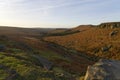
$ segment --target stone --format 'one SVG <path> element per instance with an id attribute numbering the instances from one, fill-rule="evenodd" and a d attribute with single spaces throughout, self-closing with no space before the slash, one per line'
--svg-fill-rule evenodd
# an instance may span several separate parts
<path id="1" fill-rule="evenodd" d="M 5 50 L 5 46 L 4 45 L 0 45 L 0 52 L 1 52 Z"/>
<path id="2" fill-rule="evenodd" d="M 113 46 L 111 45 L 107 46 L 105 46 L 100 49 L 104 52 L 109 51 L 109 49 Z"/>
<path id="3" fill-rule="evenodd" d="M 120 80 L 120 61 L 114 60 L 101 59 L 101 60 L 98 61 L 98 62 L 91 66 L 88 66 L 87 73 L 86 71 L 85 79 L 83 80 Z"/>
<path id="4" fill-rule="evenodd" d="M 115 35 L 119 32 L 117 31 L 112 31 L 109 35 L 111 38 L 114 34 Z"/>

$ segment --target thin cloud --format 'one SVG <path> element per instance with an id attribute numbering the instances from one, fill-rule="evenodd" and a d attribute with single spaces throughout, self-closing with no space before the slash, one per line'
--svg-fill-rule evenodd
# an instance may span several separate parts
<path id="1" fill-rule="evenodd" d="M 57 2 L 57 3 L 56 5 L 54 1 L 54 4 L 52 1 L 48 3 L 46 3 L 42 6 L 37 8 L 38 9 L 33 9 L 36 10 L 42 10 L 45 9 L 43 10 L 47 9 L 51 9 L 58 8 L 71 6 L 81 4 L 86 4 L 87 3 L 97 1 L 95 0 L 80 0 L 82 1 L 77 0 L 73 2 L 72 0 L 62 0 L 61 2 Z"/>
<path id="2" fill-rule="evenodd" d="M 19 23 L 23 24 L 27 25 L 27 22 L 32 25 L 36 24 L 37 25 L 44 23 L 49 25 L 50 23 L 53 24 L 57 23 L 60 24 L 67 24 L 74 25 L 72 22 L 76 24 L 77 22 L 79 25 L 79 22 L 85 23 L 89 21 L 90 22 L 95 22 L 100 20 L 102 16 L 103 17 L 108 15 L 108 13 L 111 17 L 115 16 L 119 16 L 119 10 L 118 10 L 120 7 L 118 3 L 120 2 L 119 0 L 0 0 L 0 22 L 6 23 L 6 21 L 13 24 L 18 22 Z M 118 13 L 117 15 L 113 15 L 114 13 Z M 108 17 L 104 17 L 108 19 L 110 18 Z M 26 24 L 25 23 L 26 21 Z"/>
<path id="3" fill-rule="evenodd" d="M 31 8 L 31 10 L 35 9 L 33 10 L 37 10 L 40 9 L 38 10 L 47 9 L 52 9 L 57 8 L 70 6 L 80 4 L 86 4 L 87 3 L 97 1 L 95 0 L 75 0 L 77 1 L 69 0 L 54 0 L 56 1 L 50 0 L 43 0 L 45 1 L 41 0 L 37 0 L 31 1 L 33 0 L 29 1 L 31 0 L 0 0 L 0 4 L 4 4 L 1 6 L 5 6 L 4 7 L 8 5 L 8 6 L 14 8 L 12 7 L 16 8 L 20 8 L 19 7 L 23 8 L 27 8 L 27 9 Z"/>

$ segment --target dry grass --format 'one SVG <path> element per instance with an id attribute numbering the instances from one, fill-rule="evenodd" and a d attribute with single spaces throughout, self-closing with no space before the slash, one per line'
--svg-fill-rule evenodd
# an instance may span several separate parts
<path id="1" fill-rule="evenodd" d="M 113 28 L 115 29 L 106 28 L 90 27 L 89 26 L 84 28 L 82 27 L 79 27 L 72 30 L 82 30 L 84 29 L 84 31 L 74 34 L 63 36 L 54 36 L 43 38 L 47 41 L 53 42 L 57 44 L 61 45 L 67 48 L 70 48 L 75 49 L 81 52 L 86 52 L 84 53 L 90 54 L 101 57 L 106 58 L 115 59 L 120 60 L 120 49 L 119 51 L 120 47 L 120 28 Z M 112 46 L 109 50 L 105 51 L 100 50 L 104 47 L 112 45 L 110 46 Z M 110 36 L 110 33 L 113 31 L 118 31 L 118 33 L 116 35 Z"/>

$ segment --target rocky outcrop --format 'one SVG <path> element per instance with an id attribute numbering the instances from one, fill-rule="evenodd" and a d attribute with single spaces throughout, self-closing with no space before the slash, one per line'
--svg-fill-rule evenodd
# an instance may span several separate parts
<path id="1" fill-rule="evenodd" d="M 98 61 L 98 62 L 91 66 L 88 66 L 87 73 L 86 71 L 85 79 L 83 80 L 120 80 L 120 61 L 112 60 L 108 60 L 102 59 Z"/>
<path id="2" fill-rule="evenodd" d="M 110 22 L 106 23 L 103 23 L 99 25 L 98 26 L 98 27 L 103 28 L 111 28 L 111 29 L 120 27 L 120 22 Z"/>

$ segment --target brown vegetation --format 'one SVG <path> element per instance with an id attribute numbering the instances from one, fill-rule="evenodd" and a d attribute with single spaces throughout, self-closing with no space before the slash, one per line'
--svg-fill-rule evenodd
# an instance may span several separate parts
<path id="1" fill-rule="evenodd" d="M 102 28 L 93 26 L 89 27 L 91 26 L 87 26 L 83 27 L 78 27 L 74 29 L 73 27 L 73 30 L 83 30 L 84 28 L 84 31 L 78 33 L 62 36 L 54 36 L 43 38 L 47 41 L 53 42 L 57 44 L 61 45 L 67 48 L 78 50 L 78 51 L 83 52 L 89 54 L 90 54 L 104 58 L 107 58 L 120 60 L 120 49 L 119 51 L 120 45 L 120 28 L 112 28 L 112 30 L 109 26 L 106 28 Z M 113 32 L 117 32 L 116 33 L 111 36 L 111 32 L 112 34 Z"/>

